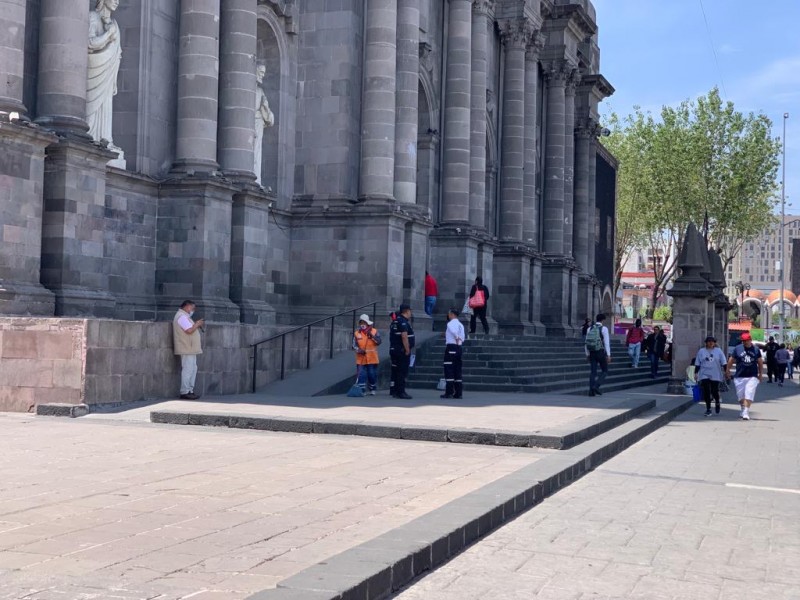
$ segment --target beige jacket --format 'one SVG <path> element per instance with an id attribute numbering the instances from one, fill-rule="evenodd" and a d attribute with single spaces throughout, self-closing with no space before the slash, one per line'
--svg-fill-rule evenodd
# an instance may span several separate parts
<path id="1" fill-rule="evenodd" d="M 173 319 L 173 331 L 174 353 L 177 355 L 195 355 L 202 354 L 200 330 L 195 330 L 192 334 L 187 334 L 178 323 L 179 318 L 184 315 L 191 320 L 188 313 L 179 308 Z"/>

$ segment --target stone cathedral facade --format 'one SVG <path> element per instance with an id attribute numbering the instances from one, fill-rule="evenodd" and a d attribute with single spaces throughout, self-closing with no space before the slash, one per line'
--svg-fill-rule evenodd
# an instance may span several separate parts
<path id="1" fill-rule="evenodd" d="M 129 320 L 170 319 L 179 301 L 192 297 L 207 320 L 263 324 L 296 322 L 376 300 L 387 310 L 406 300 L 421 310 L 425 269 L 439 281 L 439 310 L 462 305 L 473 278 L 480 274 L 491 289 L 490 316 L 503 332 L 572 334 L 588 314 L 611 307 L 615 162 L 599 143 L 598 104 L 614 90 L 599 72 L 598 28 L 591 2 L 580 0 L 6 0 L 0 20 L 0 315 L 88 316 Z"/>

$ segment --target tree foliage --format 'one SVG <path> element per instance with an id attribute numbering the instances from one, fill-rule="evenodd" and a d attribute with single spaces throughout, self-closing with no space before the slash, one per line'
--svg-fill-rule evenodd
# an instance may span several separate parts
<path id="1" fill-rule="evenodd" d="M 723 102 L 716 88 L 696 100 L 686 100 L 676 107 L 663 106 L 658 119 L 638 108 L 623 120 L 613 113 L 607 123 L 611 133 L 605 144 L 621 163 L 618 172 L 615 265 L 615 292 L 619 288 L 622 269 L 633 251 L 641 250 L 656 258 L 647 267 L 655 272 L 651 306 L 655 307 L 667 284 L 675 274 L 685 231 L 690 221 L 700 225 L 709 244 L 720 252 L 724 267 L 728 265 L 746 242 L 753 239 L 774 222 L 776 178 L 779 164 L 780 142 L 771 137 L 771 121 L 762 114 L 744 114 L 735 110 L 733 103 Z"/>

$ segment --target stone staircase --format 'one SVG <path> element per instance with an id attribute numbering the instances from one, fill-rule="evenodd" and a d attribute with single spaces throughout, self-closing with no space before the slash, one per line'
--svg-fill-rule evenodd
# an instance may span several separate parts
<path id="1" fill-rule="evenodd" d="M 464 343 L 463 365 L 464 392 L 477 391 L 540 393 L 551 392 L 563 394 L 588 393 L 589 364 L 585 357 L 583 340 L 526 336 L 474 335 Z M 638 369 L 632 369 L 623 341 L 611 339 L 612 361 L 601 391 L 608 392 L 667 382 L 669 377 L 668 364 L 660 363 L 658 379 L 651 379 L 649 365 L 643 354 Z M 416 364 L 409 374 L 408 388 L 434 389 L 443 375 L 442 362 L 445 341 L 438 336 L 417 348 Z"/>

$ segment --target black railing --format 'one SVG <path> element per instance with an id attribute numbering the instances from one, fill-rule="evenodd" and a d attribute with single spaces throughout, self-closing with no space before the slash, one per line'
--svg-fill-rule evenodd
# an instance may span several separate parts
<path id="1" fill-rule="evenodd" d="M 336 318 L 352 314 L 352 331 L 355 331 L 357 313 L 371 306 L 373 323 L 376 317 L 377 301 L 343 311 L 339 313 L 298 326 L 250 345 L 253 349 L 253 366 L 252 389 L 255 394 L 257 383 L 259 347 L 280 338 L 281 342 L 280 375 L 282 381 L 285 377 L 286 337 L 299 331 L 306 330 L 306 369 L 310 368 L 311 358 L 311 349 L 312 327 L 319 325 L 330 320 L 329 358 L 333 358 L 334 354 L 335 323 Z"/>

